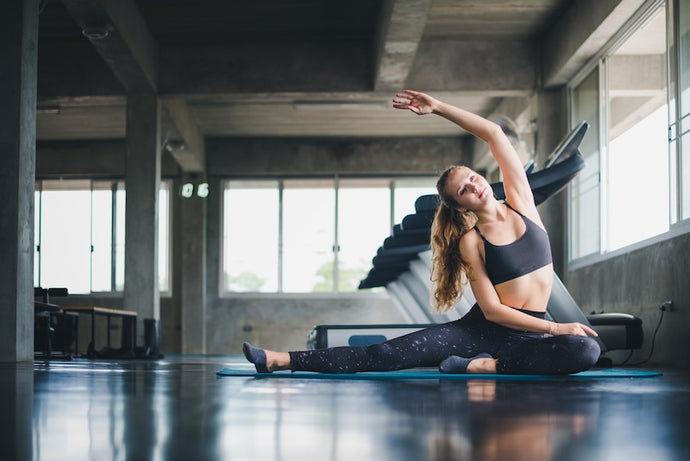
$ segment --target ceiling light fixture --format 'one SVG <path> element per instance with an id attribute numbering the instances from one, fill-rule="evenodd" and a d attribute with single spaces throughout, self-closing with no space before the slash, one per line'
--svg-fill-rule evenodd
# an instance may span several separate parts
<path id="1" fill-rule="evenodd" d="M 354 110 L 358 111 L 365 110 L 384 110 L 388 108 L 387 103 L 382 101 L 365 101 L 335 100 L 297 100 L 293 102 L 293 109 L 298 110 Z"/>
<path id="2" fill-rule="evenodd" d="M 37 115 L 38 114 L 55 115 L 60 114 L 61 110 L 59 106 L 38 106 L 36 110 Z"/>
<path id="3" fill-rule="evenodd" d="M 104 26 L 86 26 L 82 31 L 83 35 L 90 40 L 101 40 L 107 37 L 109 33 L 108 29 Z"/>
<path id="4" fill-rule="evenodd" d="M 165 144 L 165 149 L 172 153 L 172 152 L 185 150 L 186 146 L 185 142 L 182 140 L 168 140 Z"/>

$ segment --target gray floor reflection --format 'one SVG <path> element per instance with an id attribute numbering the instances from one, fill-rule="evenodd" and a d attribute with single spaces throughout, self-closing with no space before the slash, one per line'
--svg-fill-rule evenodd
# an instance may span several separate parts
<path id="1" fill-rule="evenodd" d="M 377 381 L 228 378 L 216 378 L 215 371 L 226 366 L 245 366 L 239 357 L 172 356 L 160 361 L 36 363 L 33 368 L 0 367 L 1 400 L 3 412 L 3 453 L 17 454 L 9 459 L 62 460 L 347 460 L 481 460 L 690 459 L 690 443 L 687 436 L 690 390 L 686 375 L 669 375 L 659 379 L 570 381 L 456 381 Z"/>

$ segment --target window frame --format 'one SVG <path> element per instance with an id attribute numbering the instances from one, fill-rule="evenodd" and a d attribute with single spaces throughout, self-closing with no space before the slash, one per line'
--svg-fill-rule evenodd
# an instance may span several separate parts
<path id="1" fill-rule="evenodd" d="M 278 233 L 279 245 L 278 264 L 277 271 L 282 273 L 283 255 L 281 250 L 283 246 L 283 199 L 284 181 L 309 181 L 313 180 L 322 181 L 333 181 L 335 209 L 334 245 L 336 250 L 340 242 L 338 238 L 339 215 L 338 204 L 339 188 L 340 182 L 362 181 L 385 184 L 389 192 L 390 210 L 390 233 L 381 237 L 381 245 L 386 237 L 392 234 L 392 226 L 396 224 L 394 215 L 395 201 L 395 187 L 397 183 L 411 182 L 415 184 L 426 180 L 429 184 L 429 193 L 435 192 L 436 175 L 428 175 L 387 176 L 381 175 L 340 175 L 336 174 L 327 176 L 279 177 L 226 177 L 220 179 L 220 190 L 225 191 L 228 183 L 234 181 L 278 182 L 279 196 L 279 228 Z M 219 247 L 218 294 L 221 299 L 274 298 L 297 299 L 306 297 L 313 299 L 373 298 L 385 298 L 389 295 L 382 289 L 374 289 L 350 291 L 338 291 L 339 278 L 337 266 L 338 260 L 338 251 L 334 251 L 333 261 L 334 265 L 333 290 L 328 292 L 301 292 L 283 291 L 282 280 L 279 280 L 279 287 L 277 291 L 265 292 L 252 291 L 244 292 L 227 290 L 224 282 L 225 264 L 224 248 L 226 244 L 224 240 L 225 211 L 224 192 L 221 196 L 218 239 L 219 237 Z"/>
<path id="2" fill-rule="evenodd" d="M 89 268 L 89 292 L 81 293 L 70 293 L 70 296 L 83 297 L 101 296 L 106 297 L 119 297 L 123 295 L 123 290 L 118 288 L 118 273 L 127 269 L 118 270 L 116 256 L 119 236 L 118 228 L 124 229 L 124 224 L 118 227 L 118 202 L 117 191 L 124 191 L 124 179 L 92 178 L 81 178 L 77 180 L 90 183 L 84 190 L 90 192 L 90 209 L 89 213 L 90 231 L 89 245 L 93 246 L 94 241 L 93 230 L 93 190 L 106 190 L 102 187 L 94 188 L 95 183 L 103 184 L 110 183 L 111 201 L 112 206 L 111 211 L 110 241 L 111 245 L 110 278 L 110 291 L 93 291 L 93 267 Z M 160 222 L 157 231 L 167 233 L 166 257 L 167 261 L 167 290 L 159 290 L 162 298 L 172 297 L 173 289 L 173 250 L 172 246 L 173 232 L 173 188 L 171 179 L 161 178 L 159 194 L 164 191 L 168 193 L 167 218 L 165 222 L 165 230 L 161 229 Z M 44 182 L 56 181 L 50 178 L 36 178 L 34 187 L 34 191 L 36 203 L 34 217 L 34 231 L 35 235 L 34 256 L 35 265 L 33 276 L 33 283 L 37 286 L 42 285 L 41 276 L 42 255 L 41 250 L 43 226 L 43 218 L 42 214 L 43 202 Z M 89 265 L 93 266 L 93 248 L 89 257 Z M 160 284 L 160 268 L 158 283 Z M 121 274 L 122 280 L 125 274 Z"/>
<path id="3" fill-rule="evenodd" d="M 671 136 L 674 125 L 680 126 L 681 114 L 681 97 L 678 78 L 679 47 L 670 47 L 670 36 L 678 43 L 678 0 L 654 0 L 641 7 L 631 18 L 577 73 L 566 85 L 568 119 L 571 127 L 578 122 L 573 116 L 573 92 L 596 68 L 599 73 L 600 90 L 598 95 L 599 117 L 600 178 L 599 187 L 601 209 L 599 229 L 600 237 L 600 247 L 598 252 L 574 258 L 572 252 L 573 239 L 572 228 L 573 210 L 572 185 L 568 186 L 567 216 L 568 250 L 567 254 L 568 268 L 574 270 L 600 262 L 686 234 L 690 232 L 690 217 L 682 219 L 682 187 L 683 183 L 681 163 L 682 157 L 681 133 L 677 134 L 674 151 Z M 608 232 L 606 220 L 608 204 L 606 200 L 608 152 L 608 127 L 609 117 L 607 104 L 608 92 L 605 60 L 610 56 L 647 20 L 660 9 L 664 9 L 666 17 L 666 61 L 668 124 L 669 136 L 667 147 L 667 153 L 669 157 L 669 206 L 671 210 L 669 217 L 669 229 L 665 232 L 649 237 L 613 250 L 608 250 L 608 243 L 606 239 Z M 675 97 L 675 105 L 670 104 Z M 670 52 L 675 50 L 675 56 Z"/>

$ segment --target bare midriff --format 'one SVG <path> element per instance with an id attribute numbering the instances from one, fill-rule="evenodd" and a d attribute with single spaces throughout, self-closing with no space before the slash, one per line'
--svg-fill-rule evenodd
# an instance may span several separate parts
<path id="1" fill-rule="evenodd" d="M 549 264 L 534 271 L 514 279 L 495 285 L 495 289 L 502 304 L 519 309 L 523 309 L 540 312 L 546 311 L 548 301 L 550 297 L 553 280 L 553 265 Z"/>

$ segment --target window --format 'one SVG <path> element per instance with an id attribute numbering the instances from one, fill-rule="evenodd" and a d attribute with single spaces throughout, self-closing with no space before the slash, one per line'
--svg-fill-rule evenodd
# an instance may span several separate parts
<path id="1" fill-rule="evenodd" d="M 223 225 L 223 290 L 230 292 L 284 292 L 288 293 L 343 292 L 354 292 L 371 267 L 371 260 L 384 239 L 390 235 L 393 222 L 399 222 L 405 214 L 414 213 L 414 201 L 419 195 L 435 193 L 433 178 L 388 179 L 384 178 L 330 178 L 326 179 L 296 179 L 249 181 L 245 180 L 229 180 L 224 184 Z"/>
<path id="2" fill-rule="evenodd" d="M 637 17 L 634 24 L 620 34 L 622 38 L 609 49 L 586 75 L 570 86 L 571 118 L 573 125 L 582 120 L 588 120 L 590 127 L 580 149 L 585 157 L 586 167 L 570 186 L 570 258 L 574 259 L 616 250 L 668 231 L 674 219 L 672 213 L 676 187 L 673 181 L 674 164 L 669 162 L 669 149 L 673 149 L 673 142 L 669 143 L 671 103 L 668 82 L 669 57 L 667 53 L 666 6 L 659 2 Z"/>
<path id="3" fill-rule="evenodd" d="M 669 230 L 669 179 L 667 121 L 666 24 L 665 10 L 659 7 L 655 13 L 631 34 L 605 61 L 607 77 L 607 130 L 608 146 L 607 155 L 606 234 L 607 250 L 614 250 Z"/>
<path id="4" fill-rule="evenodd" d="M 170 238 L 170 228 L 171 218 L 170 214 L 171 206 L 170 200 L 171 194 L 171 181 L 160 181 L 158 204 L 158 263 L 159 285 L 159 292 L 166 293 L 170 291 L 170 275 L 171 271 L 170 256 L 171 251 Z M 121 269 L 124 273 L 124 264 Z"/>
<path id="5" fill-rule="evenodd" d="M 339 181 L 337 206 L 338 212 L 338 231 L 337 236 L 338 246 L 337 259 L 338 263 L 337 280 L 337 291 L 344 292 L 352 292 L 357 291 L 359 283 L 367 274 L 371 267 L 373 257 L 386 236 L 390 235 L 391 230 L 390 219 L 390 189 L 389 182 L 385 180 L 352 180 Z"/>
<path id="6" fill-rule="evenodd" d="M 599 76 L 598 69 L 594 69 L 572 92 L 571 101 L 573 112 L 572 118 L 577 124 L 581 119 L 589 122 L 589 128 L 579 148 L 585 159 L 585 168 L 573 181 L 570 189 L 571 199 L 571 227 L 570 231 L 572 236 L 570 253 L 572 258 L 576 258 L 599 252 L 600 246 L 599 220 L 600 198 L 599 178 L 600 173 L 599 128 Z"/>
<path id="7" fill-rule="evenodd" d="M 679 164 L 678 171 L 677 179 L 680 201 L 680 220 L 690 218 L 690 0 L 681 0 L 677 2 L 678 10 L 675 14 L 678 16 L 677 31 L 675 35 L 676 51 L 677 72 L 676 76 L 677 82 L 677 90 L 673 98 L 680 101 L 675 107 L 677 112 L 671 111 L 672 122 L 669 130 L 672 146 L 671 152 L 674 163 Z"/>
<path id="8" fill-rule="evenodd" d="M 37 182 L 35 196 L 35 236 L 36 243 L 34 281 L 35 286 L 54 287 L 65 287 L 73 294 L 99 292 L 122 291 L 124 287 L 124 240 L 125 194 L 122 182 L 81 180 L 46 180 Z M 159 280 L 161 293 L 169 290 L 169 183 L 162 181 L 159 199 Z"/>
<path id="9" fill-rule="evenodd" d="M 405 216 L 415 212 L 414 205 L 417 198 L 423 195 L 432 194 L 436 194 L 435 184 L 436 178 L 405 178 L 394 180 L 393 184 L 394 198 L 394 204 L 393 223 L 400 223 Z"/>
<path id="10" fill-rule="evenodd" d="M 283 224 L 282 231 L 282 291 L 289 292 L 333 291 L 332 282 L 333 263 L 335 250 L 335 185 L 333 180 L 288 180 L 283 182 L 282 211 Z"/>
<path id="11" fill-rule="evenodd" d="M 274 292 L 278 290 L 279 220 L 279 190 L 277 181 L 230 181 L 225 184 L 224 193 L 223 238 L 224 286 L 226 290 L 237 292 Z"/>
<path id="12" fill-rule="evenodd" d="M 56 287 L 67 287 L 71 293 L 87 293 L 91 291 L 91 211 L 92 207 L 91 198 L 90 181 L 44 181 L 40 193 L 40 207 L 35 208 L 40 211 L 40 233 L 38 238 L 39 268 L 37 286 Z M 110 270 L 110 263 L 106 268 Z"/>

